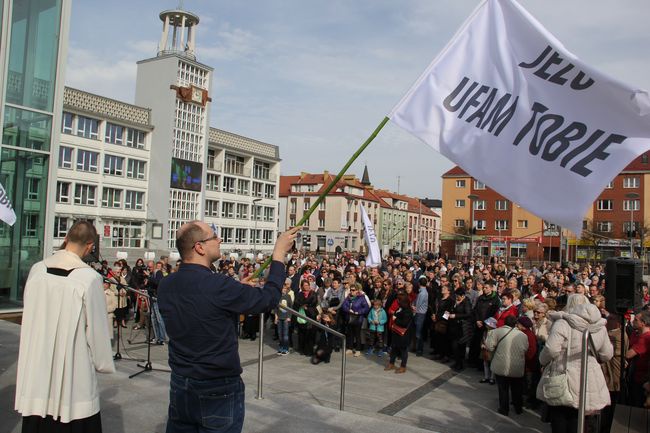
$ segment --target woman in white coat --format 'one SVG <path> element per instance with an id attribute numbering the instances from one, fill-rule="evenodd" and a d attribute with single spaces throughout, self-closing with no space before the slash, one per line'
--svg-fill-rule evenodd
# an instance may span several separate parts
<path id="1" fill-rule="evenodd" d="M 549 317 L 553 322 L 550 334 L 544 348 L 540 354 L 540 362 L 545 370 L 550 368 L 552 372 L 562 373 L 566 367 L 569 393 L 572 399 L 568 406 L 554 406 L 549 403 L 549 414 L 553 433 L 573 433 L 577 432 L 582 342 L 582 334 L 584 330 L 589 330 L 593 344 L 590 348 L 588 359 L 588 373 L 586 404 L 586 414 L 593 413 L 610 404 L 610 398 L 606 382 L 599 362 L 607 362 L 613 355 L 613 348 L 607 333 L 606 322 L 601 316 L 600 312 L 594 304 L 579 304 L 569 311 L 557 312 L 549 312 Z M 538 389 L 538 397 L 548 403 L 541 388 L 545 380 L 541 380 Z M 567 347 L 570 347 L 570 355 L 567 361 Z"/>

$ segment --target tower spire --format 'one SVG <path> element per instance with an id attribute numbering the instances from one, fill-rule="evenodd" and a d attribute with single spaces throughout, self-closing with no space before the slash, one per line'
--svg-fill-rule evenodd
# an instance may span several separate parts
<path id="1" fill-rule="evenodd" d="M 369 177 L 367 165 L 367 163 L 364 167 L 364 171 L 362 177 L 361 184 L 365 186 L 370 186 L 371 184 Z"/>

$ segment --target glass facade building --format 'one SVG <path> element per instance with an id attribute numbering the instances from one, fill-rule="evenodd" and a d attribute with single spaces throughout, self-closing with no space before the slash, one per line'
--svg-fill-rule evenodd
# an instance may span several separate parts
<path id="1" fill-rule="evenodd" d="M 63 70 L 65 62 L 70 10 L 70 0 L 3 0 L 1 11 L 0 73 L 2 137 L 0 148 L 0 182 L 6 190 L 18 218 L 12 227 L 0 221 L 0 311 L 21 308 L 23 288 L 31 266 L 42 259 L 45 251 L 50 251 L 53 226 L 52 200 L 53 176 L 58 148 L 63 89 Z"/>

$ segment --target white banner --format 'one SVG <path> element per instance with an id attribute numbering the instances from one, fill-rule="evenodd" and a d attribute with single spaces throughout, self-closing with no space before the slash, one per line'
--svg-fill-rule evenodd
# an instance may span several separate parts
<path id="1" fill-rule="evenodd" d="M 0 221 L 3 221 L 12 227 L 16 221 L 16 215 L 12 207 L 11 203 L 7 194 L 3 186 L 0 183 Z"/>
<path id="2" fill-rule="evenodd" d="M 364 237 L 368 246 L 368 252 L 366 258 L 366 267 L 376 267 L 381 265 L 381 255 L 378 241 L 373 226 L 363 205 L 360 204 L 362 220 L 364 227 Z"/>
<path id="3" fill-rule="evenodd" d="M 482 2 L 453 38 L 389 115 L 393 122 L 420 139 L 460 166 L 465 171 L 512 201 L 542 218 L 580 234 L 585 213 L 608 183 L 637 156 L 650 149 L 650 99 L 647 92 L 626 85 L 601 73 L 579 60 L 514 0 L 490 0 Z"/>

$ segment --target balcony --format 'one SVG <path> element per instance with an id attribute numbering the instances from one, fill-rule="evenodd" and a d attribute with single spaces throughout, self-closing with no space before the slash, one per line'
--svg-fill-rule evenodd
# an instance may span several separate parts
<path id="1" fill-rule="evenodd" d="M 220 161 L 216 161 L 215 158 L 208 157 L 208 160 L 206 166 L 207 170 L 216 171 L 221 172 L 223 168 L 223 163 Z"/>

